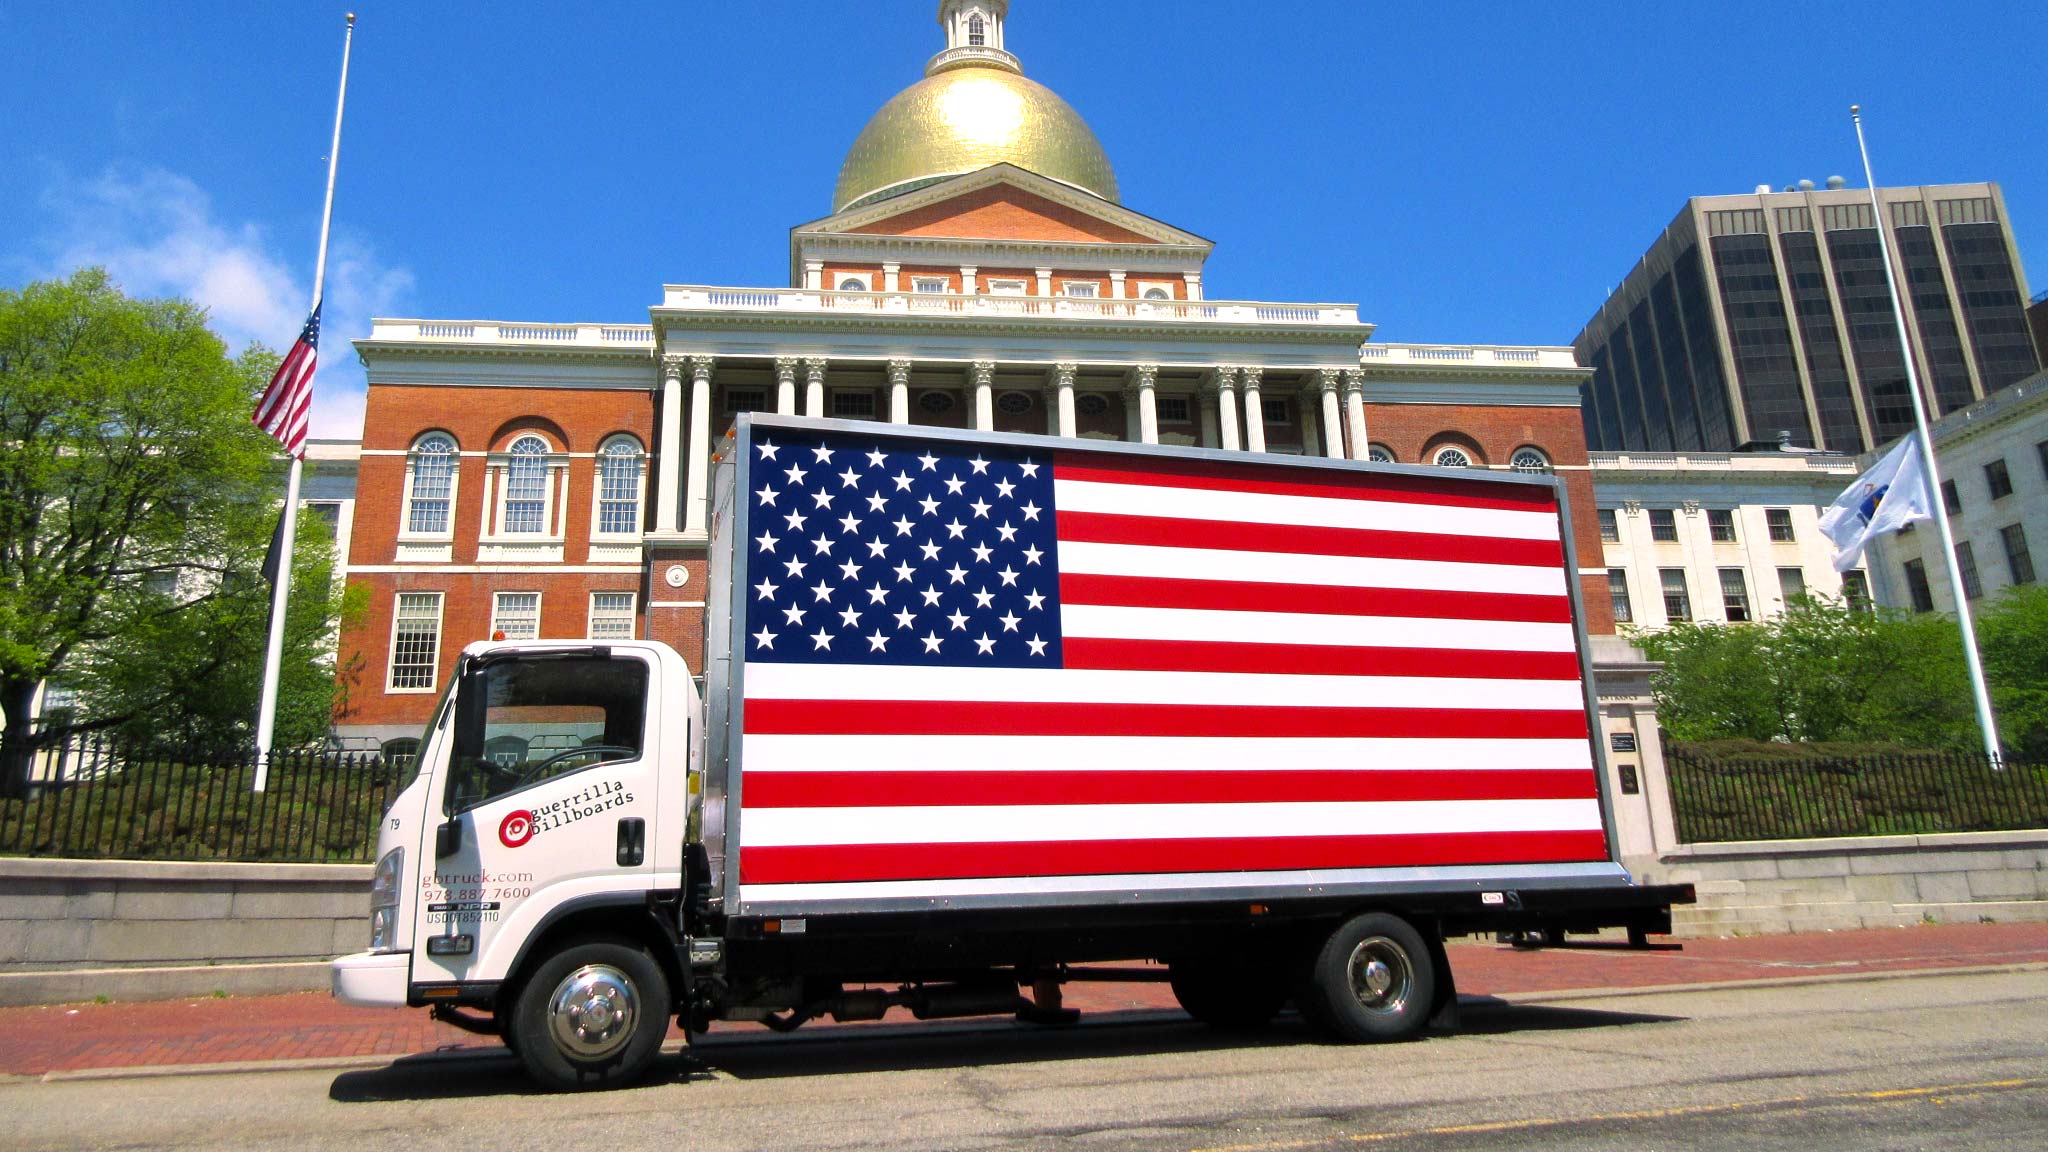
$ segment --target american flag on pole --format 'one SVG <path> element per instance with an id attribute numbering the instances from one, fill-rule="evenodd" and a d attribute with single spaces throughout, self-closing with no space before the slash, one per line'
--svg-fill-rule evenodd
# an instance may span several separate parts
<path id="1" fill-rule="evenodd" d="M 742 902 L 1177 888 L 1224 874 L 1298 878 L 1347 870 L 1606 861 L 1607 855 L 1555 493 L 1547 486 L 920 438 L 756 426 L 745 439 L 745 585 L 733 591 L 743 644 L 739 875 Z"/>
<path id="2" fill-rule="evenodd" d="M 303 456 L 309 427 L 313 379 L 316 368 L 321 306 L 316 303 L 296 341 L 283 358 L 252 412 L 252 422 L 280 442 L 293 457 Z"/>

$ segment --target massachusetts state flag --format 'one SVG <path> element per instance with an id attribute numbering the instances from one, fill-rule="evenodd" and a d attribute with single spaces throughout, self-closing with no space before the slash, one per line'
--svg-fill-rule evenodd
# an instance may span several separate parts
<path id="1" fill-rule="evenodd" d="M 298 338 L 286 354 L 256 404 L 251 421 L 278 440 L 293 457 L 303 457 L 309 427 L 313 379 L 316 368 L 321 306 L 316 304 Z"/>
<path id="2" fill-rule="evenodd" d="M 1932 516 L 1926 493 L 1926 481 L 1917 437 L 1908 435 L 1844 491 L 1819 518 L 1818 527 L 1837 546 L 1833 564 L 1841 573 L 1854 569 L 1871 540 Z"/>
<path id="3" fill-rule="evenodd" d="M 743 656 L 739 864 L 742 903 L 1187 888 L 1223 874 L 1295 883 L 1345 879 L 1343 870 L 1607 861 L 1556 493 L 1548 486 L 918 437 L 897 429 L 868 434 L 754 425 L 732 499 L 745 502 L 744 587 L 735 587 L 735 647 Z"/>

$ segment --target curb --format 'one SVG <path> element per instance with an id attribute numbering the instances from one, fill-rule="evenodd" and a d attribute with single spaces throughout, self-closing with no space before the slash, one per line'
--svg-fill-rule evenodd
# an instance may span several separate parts
<path id="1" fill-rule="evenodd" d="M 426 1052 L 195 1064 L 129 1066 L 49 1071 L 43 1074 L 0 1076 L 0 1084 L 81 1082 L 326 1070 L 341 1071 L 387 1067 L 403 1060 L 425 1065 L 493 1062 L 516 1064 L 518 1059 L 502 1047 L 482 1046 L 438 1049 Z M 1877 972 L 1839 973 L 1632 987 L 1486 994 L 1490 1000 L 1512 1005 L 1533 1005 L 1756 988 L 1789 987 L 1953 976 L 2048 971 L 2048 962 L 2025 962 L 2008 964 L 1889 970 Z M 690 1050 L 682 1041 L 667 1041 L 661 1048 L 662 1055 L 675 1055 Z"/>

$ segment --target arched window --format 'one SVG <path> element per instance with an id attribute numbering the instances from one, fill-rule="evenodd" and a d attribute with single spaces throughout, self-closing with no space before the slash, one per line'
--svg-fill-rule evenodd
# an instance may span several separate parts
<path id="1" fill-rule="evenodd" d="M 452 438 L 442 433 L 431 433 L 417 440 L 408 458 L 405 525 L 407 534 L 445 535 L 450 532 L 457 463 L 456 446 Z"/>
<path id="2" fill-rule="evenodd" d="M 1544 474 L 1551 471 L 1550 461 L 1542 451 L 1531 446 L 1524 446 L 1515 450 L 1510 461 L 1512 469 L 1517 472 L 1536 474 Z"/>
<path id="3" fill-rule="evenodd" d="M 973 46 L 984 46 L 986 41 L 984 20 L 978 13 L 969 17 L 968 24 L 968 45 Z"/>
<path id="4" fill-rule="evenodd" d="M 954 397 L 945 391 L 929 390 L 921 393 L 918 398 L 918 405 L 923 411 L 936 415 L 944 414 L 952 410 L 955 404 Z"/>
<path id="5" fill-rule="evenodd" d="M 380 755 L 389 764 L 402 771 L 409 771 L 419 751 L 420 739 L 411 737 L 401 737 L 385 741 L 380 748 Z"/>
<path id="6" fill-rule="evenodd" d="M 550 448 L 545 440 L 535 434 L 518 437 L 511 447 L 506 472 L 502 532 L 510 534 L 538 534 L 546 531 L 549 462 Z"/>
<path id="7" fill-rule="evenodd" d="M 838 285 L 840 291 L 866 292 L 870 289 L 867 281 L 861 278 L 849 276 L 841 279 Z"/>
<path id="8" fill-rule="evenodd" d="M 1382 444 L 1374 443 L 1368 445 L 1368 459 L 1373 462 L 1382 463 L 1395 463 L 1395 458 L 1391 450 Z"/>
<path id="9" fill-rule="evenodd" d="M 1003 392 L 996 398 L 995 405 L 998 410 L 1009 415 L 1022 415 L 1032 410 L 1034 402 L 1032 397 L 1029 393 L 1018 391 Z"/>
<path id="10" fill-rule="evenodd" d="M 1437 449 L 1432 458 L 1432 463 L 1439 467 L 1458 468 L 1467 468 L 1475 466 L 1471 456 L 1461 448 L 1454 446 L 1447 446 Z"/>
<path id="11" fill-rule="evenodd" d="M 632 437 L 621 435 L 607 440 L 599 450 L 597 472 L 598 491 L 597 532 L 606 535 L 631 535 L 640 532 L 640 513 L 645 457 L 638 441 Z"/>
<path id="12" fill-rule="evenodd" d="M 1077 398 L 1076 403 L 1077 409 L 1080 415 L 1090 417 L 1099 417 L 1105 415 L 1108 411 L 1108 403 L 1107 398 L 1099 394 L 1091 393 L 1084 393 Z"/>
<path id="13" fill-rule="evenodd" d="M 1170 292 L 1165 288 L 1154 286 L 1145 289 L 1142 295 L 1142 299 L 1158 301 L 1172 299 Z"/>

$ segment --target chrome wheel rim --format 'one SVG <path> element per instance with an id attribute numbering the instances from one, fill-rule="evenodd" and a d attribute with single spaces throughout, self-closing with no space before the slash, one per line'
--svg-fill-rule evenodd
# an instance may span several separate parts
<path id="1" fill-rule="evenodd" d="M 570 973 L 559 983 L 549 1002 L 549 1024 L 552 1037 L 563 1052 L 580 1059 L 600 1059 L 616 1053 L 630 1040 L 640 1009 L 631 981 L 621 970 L 608 965 L 586 965 Z"/>
<path id="2" fill-rule="evenodd" d="M 1397 1015 L 1405 1008 L 1413 991 L 1414 971 L 1406 950 L 1388 937 L 1374 936 L 1362 941 L 1353 948 L 1347 963 L 1347 974 L 1352 994 L 1361 1009 L 1375 1015 Z"/>

